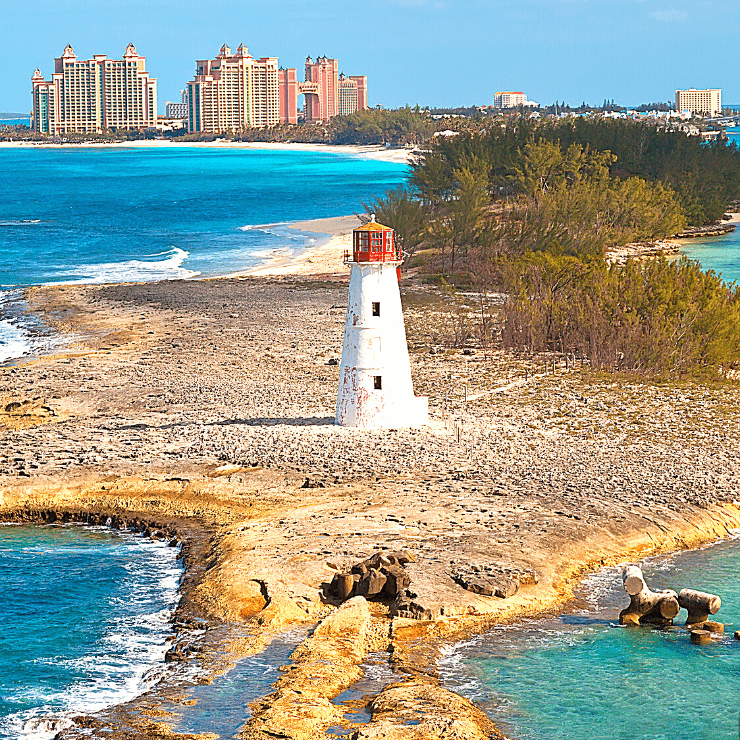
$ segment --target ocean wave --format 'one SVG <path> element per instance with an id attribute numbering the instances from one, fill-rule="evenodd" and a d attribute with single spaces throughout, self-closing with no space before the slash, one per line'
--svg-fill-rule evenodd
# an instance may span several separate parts
<path id="1" fill-rule="evenodd" d="M 122 262 L 101 263 L 80 266 L 58 272 L 56 276 L 63 279 L 55 282 L 78 284 L 129 282 L 151 282 L 172 279 L 185 279 L 197 276 L 199 272 L 187 269 L 182 266 L 185 261 L 189 256 L 189 252 L 173 246 L 168 252 L 150 255 L 154 258 L 164 256 L 166 259 L 153 261 L 135 259 Z"/>
<path id="2" fill-rule="evenodd" d="M 249 225 L 238 227 L 241 231 L 257 231 L 283 239 L 288 239 L 292 241 L 298 241 L 303 242 L 307 246 L 316 241 L 317 232 L 304 231 L 296 228 L 290 227 L 288 223 L 275 223 L 277 224 L 254 225 Z M 322 236 L 331 236 L 327 235 L 322 234 Z"/>
<path id="3" fill-rule="evenodd" d="M 24 226 L 33 225 L 41 223 L 41 219 L 22 219 L 18 220 L 4 220 L 0 221 L 0 226 Z"/>
<path id="4" fill-rule="evenodd" d="M 4 319 L 0 321 L 0 364 L 8 360 L 24 356 L 30 352 L 32 345 L 29 334 L 12 320 L 8 319 Z"/>
<path id="5" fill-rule="evenodd" d="M 288 222 L 274 222 L 276 223 L 271 223 L 255 225 L 245 225 L 237 228 L 242 231 L 264 231 L 268 229 L 273 229 L 277 227 L 283 227 L 287 226 Z"/>
<path id="6" fill-rule="evenodd" d="M 85 655 L 59 655 L 38 657 L 34 662 L 40 665 L 48 664 L 74 678 L 66 685 L 17 687 L 5 700 L 25 704 L 27 708 L 0 718 L 0 739 L 49 740 L 69 724 L 69 718 L 81 712 L 92 713 L 128 701 L 145 691 L 174 671 L 180 671 L 179 666 L 163 663 L 173 633 L 169 621 L 179 598 L 177 575 L 183 572 L 177 561 L 177 549 L 130 532 L 120 532 L 110 554 L 117 557 L 119 547 L 128 549 L 139 566 L 135 571 L 127 573 L 120 584 L 122 598 L 109 598 L 107 611 L 101 616 L 106 627 Z M 63 548 L 66 554 L 88 553 L 90 548 L 62 546 L 54 549 L 57 554 Z"/>

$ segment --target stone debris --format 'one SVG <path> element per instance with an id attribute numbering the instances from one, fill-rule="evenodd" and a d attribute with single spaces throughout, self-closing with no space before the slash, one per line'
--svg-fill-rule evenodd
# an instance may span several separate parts
<path id="1" fill-rule="evenodd" d="M 340 572 L 335 574 L 326 591 L 331 598 L 343 601 L 358 595 L 370 600 L 393 600 L 404 593 L 411 582 L 411 578 L 403 566 L 416 560 L 411 554 L 405 551 L 381 551 L 368 558 L 352 566 L 349 572 Z"/>
<path id="2" fill-rule="evenodd" d="M 486 596 L 494 596 L 500 598 L 509 598 L 518 592 L 520 585 L 536 585 L 539 581 L 536 571 L 523 569 L 496 563 L 484 564 L 468 563 L 461 566 L 454 567 L 450 574 L 452 580 L 465 589 L 474 593 Z"/>

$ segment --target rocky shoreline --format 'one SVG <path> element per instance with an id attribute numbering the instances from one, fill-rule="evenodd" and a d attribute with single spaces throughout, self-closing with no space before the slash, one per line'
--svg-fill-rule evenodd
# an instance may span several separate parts
<path id="1" fill-rule="evenodd" d="M 735 231 L 737 223 L 720 223 L 701 227 L 688 227 L 674 237 L 679 239 L 700 238 L 726 235 Z"/>
<path id="2" fill-rule="evenodd" d="M 472 703 L 440 686 L 434 667 L 438 646 L 502 621 L 555 609 L 568 600 L 582 575 L 596 567 L 718 539 L 740 524 L 737 425 L 740 420 L 740 390 L 735 386 L 657 385 L 590 374 L 587 368 L 547 374 L 531 359 L 444 347 L 457 315 L 441 293 L 412 282 L 403 289 L 416 392 L 430 396 L 431 425 L 425 429 L 363 434 L 332 425 L 346 286 L 341 279 L 282 278 L 32 289 L 28 297 L 51 325 L 82 338 L 68 353 L 2 369 L 0 408 L 0 516 L 42 519 L 51 512 L 146 525 L 192 546 L 181 616 L 212 628 L 194 659 L 218 672 L 237 656 L 258 653 L 271 638 L 298 623 L 313 628 L 272 693 L 246 712 L 242 738 L 319 738 L 344 715 L 331 700 L 353 682 L 367 653 L 381 651 L 404 679 L 368 699 L 371 722 L 347 728 L 357 738 L 498 737 L 490 721 Z M 59 737 L 170 737 L 172 720 L 155 693 L 64 730 Z M 404 551 L 413 558 L 402 565 L 410 580 L 393 599 L 373 600 L 369 582 L 344 602 L 326 590 L 334 579 L 379 554 Z M 417 731 L 405 723 L 413 710 L 424 720 Z M 176 686 L 161 691 L 187 702 L 187 692 Z"/>

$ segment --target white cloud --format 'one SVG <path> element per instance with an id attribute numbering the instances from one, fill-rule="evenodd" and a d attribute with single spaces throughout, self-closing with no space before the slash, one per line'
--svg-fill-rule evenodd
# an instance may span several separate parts
<path id="1" fill-rule="evenodd" d="M 650 17 L 658 21 L 670 23 L 686 21 L 687 17 L 687 13 L 673 8 L 665 11 L 655 11 L 650 13 Z"/>

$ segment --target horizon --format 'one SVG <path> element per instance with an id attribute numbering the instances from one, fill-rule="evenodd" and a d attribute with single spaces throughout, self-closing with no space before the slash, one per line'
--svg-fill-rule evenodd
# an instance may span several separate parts
<path id="1" fill-rule="evenodd" d="M 234 48 L 243 41 L 254 57 L 278 56 L 281 66 L 302 69 L 305 57 L 324 54 L 337 59 L 346 75 L 368 75 L 369 104 L 392 108 L 418 104 L 438 108 L 462 107 L 466 100 L 489 106 L 497 89 L 521 89 L 530 99 L 546 106 L 549 99 L 563 100 L 575 108 L 583 101 L 630 99 L 650 102 L 671 100 L 676 89 L 721 88 L 728 99 L 740 100 L 740 85 L 732 75 L 731 25 L 718 22 L 733 9 L 727 0 L 705 3 L 698 8 L 685 0 L 606 0 L 598 4 L 590 0 L 533 0 L 527 6 L 508 0 L 485 3 L 481 0 L 372 0 L 361 9 L 330 2 L 315 10 L 290 0 L 277 12 L 225 0 L 217 13 L 204 14 L 170 0 L 162 0 L 144 15 L 122 16 L 119 3 L 82 1 L 73 6 L 50 0 L 43 25 L 29 24 L 25 10 L 14 6 L 5 15 L 0 36 L 6 69 L 11 69 L 0 94 L 0 107 L 10 111 L 31 109 L 31 75 L 37 66 L 47 80 L 66 43 L 71 43 L 80 59 L 100 54 L 119 59 L 130 41 L 146 59 L 146 68 L 158 84 L 158 111 L 167 100 L 175 101 L 194 72 L 196 59 L 214 58 L 223 42 Z M 694 39 L 714 38 L 711 57 Z"/>

